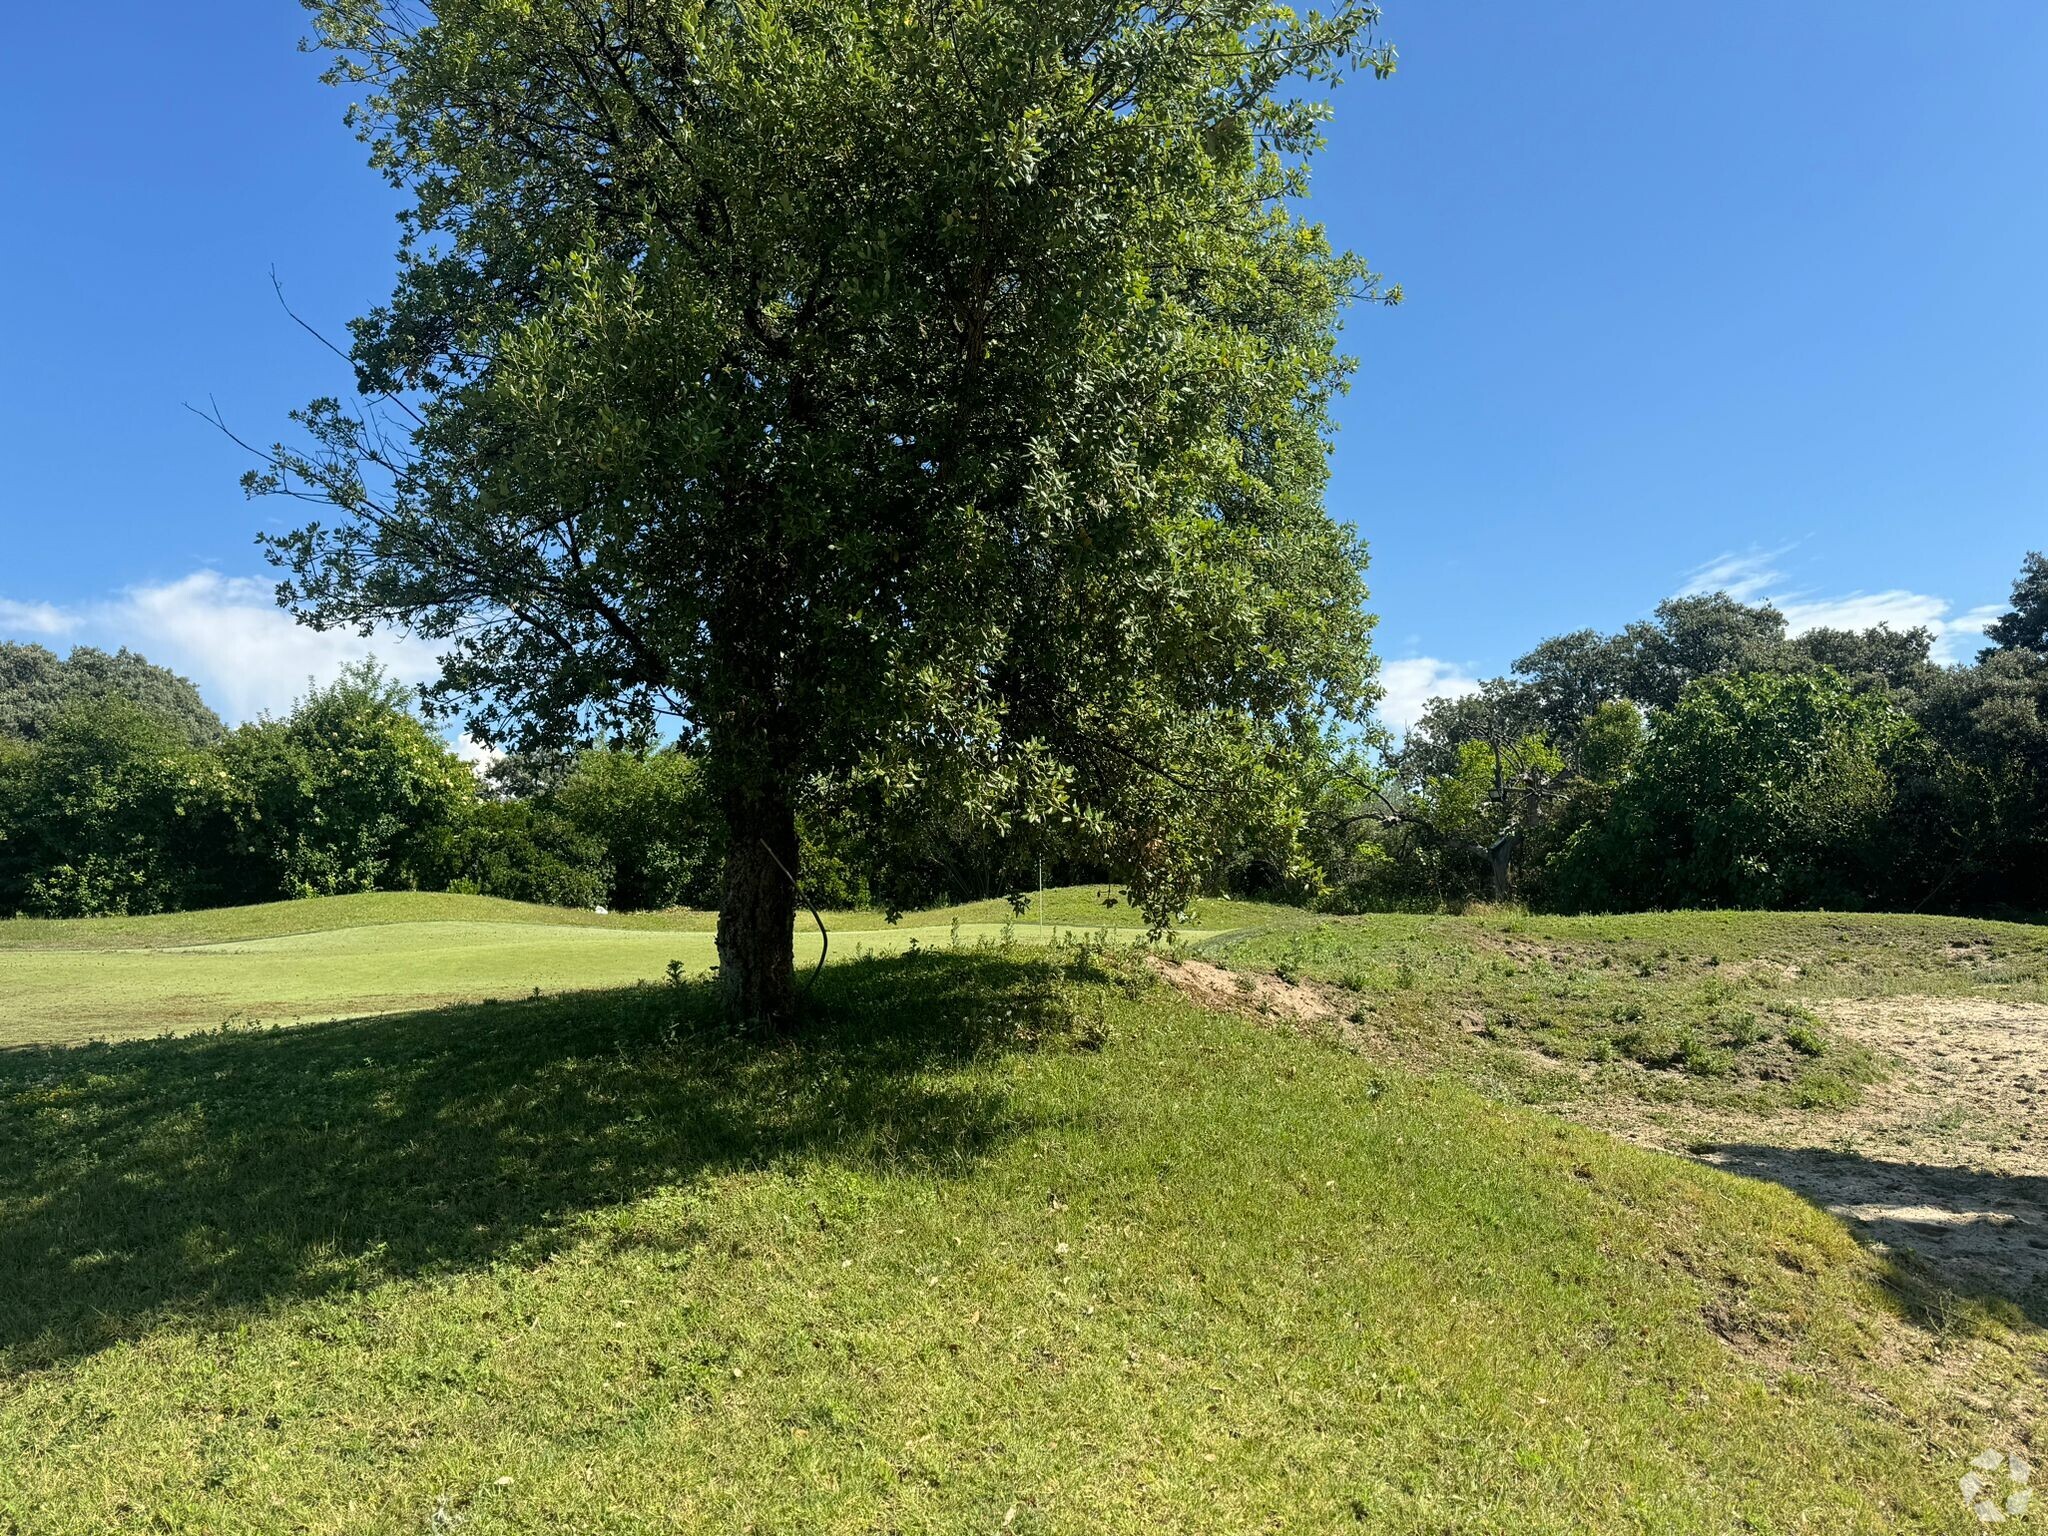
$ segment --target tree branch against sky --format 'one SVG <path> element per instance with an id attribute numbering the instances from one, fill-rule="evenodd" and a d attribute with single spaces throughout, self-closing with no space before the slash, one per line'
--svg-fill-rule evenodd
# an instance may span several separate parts
<path id="1" fill-rule="evenodd" d="M 340 515 L 268 541 L 293 611 L 321 628 L 399 624 L 445 647 L 431 699 L 462 710 L 479 739 L 525 745 L 671 725 L 705 755 L 728 829 L 719 948 L 732 1001 L 749 1016 L 789 1017 L 797 808 L 823 799 L 885 827 L 964 806 L 995 827 L 1058 827 L 1112 860 L 1161 924 L 1248 829 L 1299 827 L 1295 771 L 1332 725 L 1359 721 L 1375 697 L 1360 540 L 1324 513 L 1330 404 L 1348 372 L 1334 340 L 1346 304 L 1398 296 L 1296 214 L 1326 113 L 1311 97 L 1353 67 L 1392 71 L 1364 3 L 1312 15 L 1236 0 L 1163 8 L 1115 3 L 601 0 L 403 5 L 331 0 L 309 6 L 376 165 L 410 199 L 395 294 L 353 327 L 361 408 L 316 401 L 251 490 L 328 502 Z"/>

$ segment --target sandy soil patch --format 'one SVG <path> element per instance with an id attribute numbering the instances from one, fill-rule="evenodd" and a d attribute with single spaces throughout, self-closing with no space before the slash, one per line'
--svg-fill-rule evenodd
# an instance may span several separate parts
<path id="1" fill-rule="evenodd" d="M 1333 990 L 1316 985 L 1291 983 L 1269 974 L 1236 972 L 1206 961 L 1192 959 L 1174 960 L 1155 955 L 1149 958 L 1152 969 L 1186 998 L 1204 1008 L 1229 1011 L 1301 1025 L 1327 1024 L 1341 1019 L 1342 1013 Z"/>
<path id="2" fill-rule="evenodd" d="M 2048 1305 L 2048 1097 L 2048 1006 L 1959 998 L 1907 996 L 1819 1005 L 1834 1030 L 1886 1058 L 1893 1074 L 1850 1109 L 1757 1115 L 1711 1110 L 1657 1111 L 1638 1105 L 1587 1102 L 1567 1112 L 1639 1143 L 1691 1155 L 1729 1170 L 1782 1183 L 1845 1219 L 1866 1240 L 1890 1249 L 1911 1251 L 1965 1289 L 1989 1288 Z"/>
<path id="3" fill-rule="evenodd" d="M 1778 1182 L 1840 1217 L 1873 1247 L 1914 1254 L 1957 1290 L 1994 1290 L 2021 1300 L 2036 1317 L 2048 1311 L 2048 1005 L 1949 997 L 1902 996 L 1815 1005 L 1835 1032 L 1883 1057 L 1892 1074 L 1849 1109 L 1755 1112 L 1650 1102 L 1593 1090 L 1552 1110 L 1640 1145 L 1695 1158 L 1739 1174 Z M 1364 1054 L 1422 1071 L 1445 1068 L 1446 1036 L 1392 1035 L 1350 1013 L 1351 998 L 1339 989 L 1232 970 L 1201 960 L 1154 958 L 1152 969 L 1194 1003 L 1302 1028 L 1331 1029 Z M 1483 1021 L 1472 1013 L 1450 1039 L 1475 1037 Z M 1544 1058 L 1550 1075 L 1571 1069 Z"/>

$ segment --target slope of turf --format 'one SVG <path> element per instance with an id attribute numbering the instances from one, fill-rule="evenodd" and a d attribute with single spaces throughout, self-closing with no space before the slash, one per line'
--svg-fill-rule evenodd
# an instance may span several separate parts
<path id="1" fill-rule="evenodd" d="M 1203 945 L 1370 991 L 1442 985 L 1462 975 L 1561 979 L 1589 970 L 1651 982 L 1790 987 L 1810 996 L 1862 996 L 1882 993 L 1953 994 L 1995 989 L 2023 1001 L 2048 1001 L 2048 926 L 1967 918 L 1889 914 L 1714 911 L 1578 917 L 1483 914 L 1465 917 L 1398 914 L 1305 920 Z"/>
<path id="2" fill-rule="evenodd" d="M 772 1052 L 722 1034 L 697 987 L 667 986 L 345 1023 L 0 1054 L 0 1530 L 28 1532 L 1223 1532 L 1874 1532 L 1974 1530 L 1954 1483 L 1997 1424 L 2024 1409 L 2036 1336 L 1938 1307 L 1946 1331 L 1833 1221 L 1780 1191 L 1658 1156 L 1241 1019 L 1197 1013 L 1112 955 L 984 950 L 858 962 L 828 969 L 807 1039 Z"/>
<path id="3" fill-rule="evenodd" d="M 715 965 L 715 915 L 695 912 L 603 915 L 466 896 L 370 894 L 154 917 L 0 923 L 0 1047 L 160 1034 L 237 1022 L 298 1022 L 662 980 L 672 964 L 699 976 Z M 873 911 L 828 915 L 838 957 L 1000 940 L 1036 942 L 1103 929 L 1135 938 L 1144 921 L 1125 904 L 1105 905 L 1109 892 L 1075 889 L 1050 892 L 1022 918 L 1001 901 L 902 916 L 895 924 Z M 1196 937 L 1288 918 L 1287 910 L 1220 900 L 1201 903 L 1188 920 Z M 811 965 L 819 954 L 819 938 L 807 915 L 796 932 L 800 964 Z"/>
<path id="4" fill-rule="evenodd" d="M 1456 1037 L 1467 1074 L 1526 1102 L 1544 1102 L 1591 1088 L 1660 1100 L 1729 1106 L 1835 1108 L 1852 1102 L 1882 1076 L 1883 1062 L 1834 1036 L 1822 1015 L 1834 1001 L 1891 996 L 1974 998 L 2011 1004 L 2048 1002 L 2048 929 L 1971 919 L 1873 914 L 1714 912 L 1590 918 L 1379 916 L 1269 926 L 1194 944 L 1199 953 L 1234 967 L 1332 986 L 1358 1022 L 1413 1040 L 1433 1060 L 1448 1059 L 1443 1040 Z"/>

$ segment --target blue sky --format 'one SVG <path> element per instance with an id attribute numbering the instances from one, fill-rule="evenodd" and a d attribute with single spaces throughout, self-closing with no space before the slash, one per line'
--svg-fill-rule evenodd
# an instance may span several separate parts
<path id="1" fill-rule="evenodd" d="M 1637 619 L 1670 593 L 1712 583 L 1781 602 L 1798 622 L 1931 622 L 1958 656 L 1973 650 L 1969 626 L 2003 600 L 2025 550 L 2048 543 L 2048 98 L 2048 5 L 2008 0 L 1885 14 L 1837 0 L 1734 9 L 1625 3 L 1386 0 L 1385 31 L 1403 57 L 1394 79 L 1346 86 L 1314 204 L 1335 235 L 1406 287 L 1404 308 L 1358 313 L 1348 331 L 1361 371 L 1344 411 L 1330 505 L 1366 532 L 1397 721 L 1429 693 L 1499 669 L 1541 635 Z M 303 18 L 288 0 L 177 7 L 110 0 L 83 39 L 75 11 L 25 7 L 0 58 L 0 196 L 12 237 L 0 244 L 0 451 L 0 638 L 131 645 L 189 672 L 231 717 L 279 706 L 362 644 L 295 631 L 269 610 L 253 533 L 279 511 L 241 499 L 241 455 L 183 409 L 212 399 L 245 434 L 276 436 L 290 407 L 346 381 L 275 306 L 272 268 L 300 310 L 332 330 L 388 291 L 395 210 L 296 44 Z M 430 663 L 423 649 L 387 639 L 379 648 L 414 673 Z M 87 47 L 90 70 L 57 67 Z"/>

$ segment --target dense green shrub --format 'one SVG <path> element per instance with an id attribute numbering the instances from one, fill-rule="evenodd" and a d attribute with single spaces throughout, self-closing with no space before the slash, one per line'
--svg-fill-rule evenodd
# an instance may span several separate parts
<path id="1" fill-rule="evenodd" d="M 285 718 L 248 724 L 212 746 L 194 747 L 190 720 L 180 710 L 153 711 L 116 692 L 84 695 L 38 725 L 38 740 L 0 746 L 0 912 L 58 916 L 130 914 L 372 889 L 433 888 L 446 884 L 452 835 L 476 800 L 475 776 L 447 745 L 404 709 L 403 692 L 368 665 L 309 695 Z"/>
<path id="2" fill-rule="evenodd" d="M 645 754 L 626 750 L 598 749 L 581 753 L 561 781 L 540 803 L 599 854 L 609 873 L 605 904 L 620 910 L 656 910 L 680 906 L 710 907 L 716 905 L 721 848 L 717 817 L 698 761 L 674 749 Z"/>
<path id="3" fill-rule="evenodd" d="M 448 841 L 476 798 L 475 773 L 438 737 L 405 709 L 405 691 L 371 665 L 347 671 L 334 685 L 310 692 L 287 717 L 243 726 L 224 743 L 218 756 L 234 789 L 230 886 L 236 899 L 251 901 L 385 889 L 436 888 L 446 883 Z"/>
<path id="4" fill-rule="evenodd" d="M 526 800 L 479 799 L 471 808 L 461 826 L 450 831 L 445 865 L 451 872 L 448 889 L 548 905 L 588 908 L 611 903 L 612 872 L 603 844 L 579 831 L 564 818 Z"/>
<path id="5" fill-rule="evenodd" d="M 218 900 L 212 851 L 217 846 L 231 789 L 216 757 L 192 748 L 177 726 L 117 696 L 75 701 L 46 722 L 36 745 L 0 747 L 0 912 L 56 917 L 154 913 Z"/>
<path id="6" fill-rule="evenodd" d="M 1688 683 L 1674 707 L 1663 713 L 1603 816 L 1574 831 L 1551 866 L 1548 892 L 1552 903 L 1574 909 L 1860 907 L 1883 900 L 1897 843 L 1891 816 L 1897 797 L 1897 773 L 1919 734 L 1911 721 L 1881 698 L 1857 693 L 1832 670 L 1814 673 L 1717 676 Z"/>

